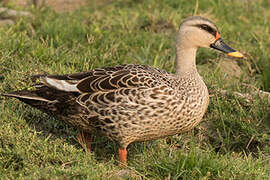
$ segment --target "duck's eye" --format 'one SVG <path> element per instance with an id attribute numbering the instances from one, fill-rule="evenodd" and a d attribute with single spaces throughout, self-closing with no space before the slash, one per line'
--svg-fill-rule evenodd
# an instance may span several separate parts
<path id="1" fill-rule="evenodd" d="M 201 24 L 203 25 L 200 25 L 200 28 L 209 32 L 210 31 L 212 31 L 212 28 L 205 24 Z"/>
<path id="2" fill-rule="evenodd" d="M 215 36 L 216 34 L 216 30 L 215 30 L 209 26 L 205 24 L 202 24 L 198 25 L 198 27 L 206 31 Z"/>

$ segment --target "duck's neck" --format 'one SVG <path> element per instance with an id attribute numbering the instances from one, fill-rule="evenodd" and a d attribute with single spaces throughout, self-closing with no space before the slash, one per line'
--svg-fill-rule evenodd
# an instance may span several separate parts
<path id="1" fill-rule="evenodd" d="M 184 76 L 190 74 L 194 74 L 192 73 L 199 74 L 197 73 L 196 64 L 196 56 L 197 48 L 193 47 L 185 47 L 184 44 L 179 43 L 176 49 L 176 74 L 180 76 Z"/>

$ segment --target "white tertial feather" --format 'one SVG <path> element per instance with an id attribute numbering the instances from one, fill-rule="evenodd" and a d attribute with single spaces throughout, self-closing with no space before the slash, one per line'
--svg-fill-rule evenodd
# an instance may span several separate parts
<path id="1" fill-rule="evenodd" d="M 78 84 L 72 84 L 69 82 L 65 80 L 61 80 L 45 77 L 41 79 L 45 84 L 58 90 L 59 90 L 67 92 L 79 92 L 78 88 L 75 86 Z"/>

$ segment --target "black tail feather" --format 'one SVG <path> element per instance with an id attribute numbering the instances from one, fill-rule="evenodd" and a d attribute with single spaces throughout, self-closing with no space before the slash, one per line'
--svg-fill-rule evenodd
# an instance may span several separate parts
<path id="1" fill-rule="evenodd" d="M 74 99 L 74 103 L 76 103 L 76 100 L 77 94 L 75 93 L 66 92 L 53 89 L 50 88 L 45 86 L 41 86 L 35 90 L 24 90 L 1 94 L 0 95 L 8 97 L 12 97 L 17 99 L 31 106 L 41 110 L 46 113 L 51 114 L 59 114 L 61 113 L 63 109 L 68 108 L 65 106 L 70 106 L 70 100 Z"/>

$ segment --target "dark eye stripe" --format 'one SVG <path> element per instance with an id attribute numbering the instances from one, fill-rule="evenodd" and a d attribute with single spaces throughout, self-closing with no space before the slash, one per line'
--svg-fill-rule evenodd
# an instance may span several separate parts
<path id="1" fill-rule="evenodd" d="M 216 33 L 218 32 L 206 24 L 198 24 L 196 25 L 195 26 L 208 32 L 214 36 L 215 37 L 216 37 Z"/>

